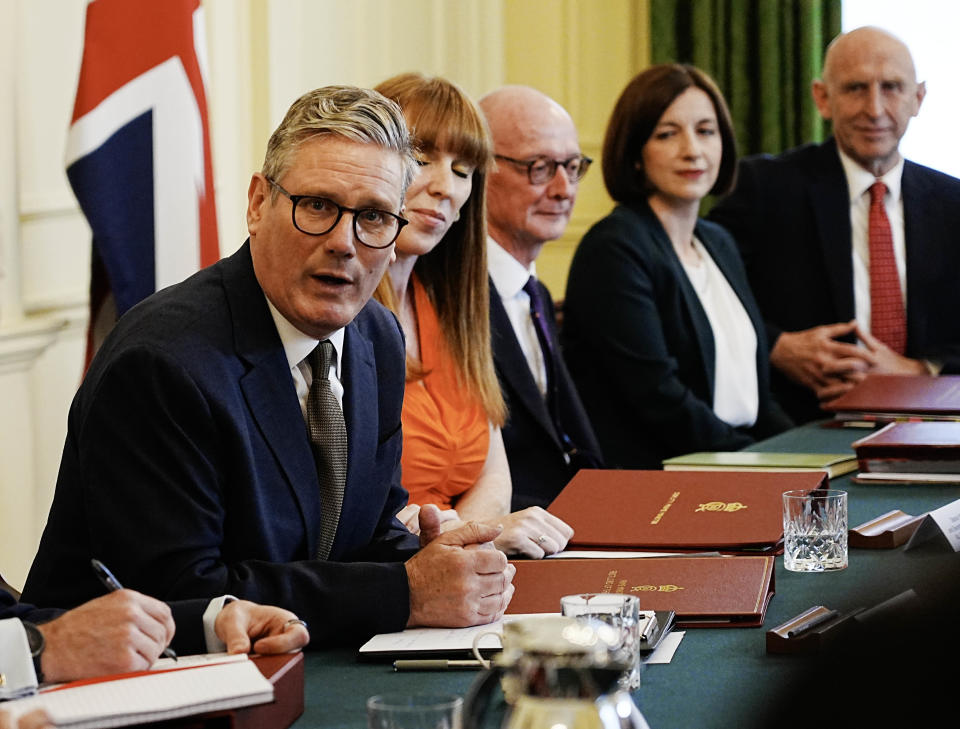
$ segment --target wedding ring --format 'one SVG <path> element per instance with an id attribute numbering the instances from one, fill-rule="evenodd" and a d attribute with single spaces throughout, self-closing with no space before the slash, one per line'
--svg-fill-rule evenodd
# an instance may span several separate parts
<path id="1" fill-rule="evenodd" d="M 303 620 L 298 618 L 292 618 L 294 619 L 287 620 L 284 625 L 284 630 L 286 630 L 289 626 L 297 624 L 302 625 L 306 629 L 308 629 L 307 623 Z"/>
<path id="2" fill-rule="evenodd" d="M 540 545 L 541 545 L 547 540 L 547 536 L 543 534 L 541 534 L 541 535 L 537 537 L 536 542 Z"/>

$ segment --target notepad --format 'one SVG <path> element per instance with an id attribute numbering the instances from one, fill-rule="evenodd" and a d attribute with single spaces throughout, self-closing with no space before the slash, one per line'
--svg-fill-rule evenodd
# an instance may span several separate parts
<path id="1" fill-rule="evenodd" d="M 103 727 L 119 727 L 177 718 L 204 712 L 228 709 L 269 702 L 274 698 L 273 687 L 251 660 L 227 662 L 109 677 L 91 682 L 78 682 L 62 685 L 30 697 L 6 703 L 4 707 L 18 716 L 38 708 L 45 709 L 57 727 L 73 729 L 91 729 Z"/>

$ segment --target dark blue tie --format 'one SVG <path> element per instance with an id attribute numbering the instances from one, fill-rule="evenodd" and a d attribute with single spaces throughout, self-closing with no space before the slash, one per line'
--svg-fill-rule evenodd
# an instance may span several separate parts
<path id="1" fill-rule="evenodd" d="M 562 426 L 559 415 L 556 379 L 556 354 L 547 321 L 548 315 L 540 289 L 534 276 L 530 276 L 522 288 L 529 295 L 531 316 L 533 320 L 543 356 L 547 375 L 546 402 L 556 433 L 562 445 L 564 452 L 568 455 L 576 450 L 573 444 Z"/>

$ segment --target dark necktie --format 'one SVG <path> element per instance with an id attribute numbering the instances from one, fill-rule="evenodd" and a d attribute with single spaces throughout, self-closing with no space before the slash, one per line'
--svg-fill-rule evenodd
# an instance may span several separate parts
<path id="1" fill-rule="evenodd" d="M 324 560 L 328 558 L 338 525 L 343 499 L 346 477 L 348 452 L 346 428 L 341 407 L 332 391 L 328 375 L 335 357 L 334 347 L 330 341 L 324 339 L 307 358 L 312 370 L 312 381 L 307 400 L 307 423 L 318 471 L 321 499 L 321 521 L 317 552 L 318 559 Z"/>
<path id="2" fill-rule="evenodd" d="M 871 313 L 870 329 L 872 334 L 899 354 L 905 353 L 906 337 L 906 319 L 893 247 L 893 239 L 883 200 L 887 187 L 879 180 L 870 187 L 869 226 L 868 230 Z"/>
<path id="3" fill-rule="evenodd" d="M 557 436 L 560 440 L 565 454 L 569 455 L 576 450 L 562 426 L 559 415 L 556 379 L 556 355 L 546 318 L 548 314 L 535 276 L 530 276 L 522 288 L 529 295 L 531 315 L 543 355 L 547 377 L 546 396 L 546 402 Z"/>

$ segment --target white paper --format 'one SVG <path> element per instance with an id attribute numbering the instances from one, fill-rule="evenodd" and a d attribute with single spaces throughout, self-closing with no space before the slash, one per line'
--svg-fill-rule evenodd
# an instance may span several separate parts
<path id="1" fill-rule="evenodd" d="M 644 659 L 644 664 L 669 664 L 686 632 L 684 631 L 670 631 L 663 639 L 654 651 Z"/>
<path id="2" fill-rule="evenodd" d="M 960 500 L 956 500 L 927 514 L 907 543 L 905 549 L 909 549 L 942 533 L 947 539 L 954 552 L 960 552 Z"/>
<path id="3" fill-rule="evenodd" d="M 359 649 L 360 654 L 423 652 L 459 652 L 471 650 L 475 636 L 485 633 L 490 633 L 479 640 L 478 647 L 482 649 L 497 649 L 501 647 L 500 637 L 505 623 L 522 618 L 539 617 L 547 613 L 541 614 L 513 614 L 504 616 L 501 620 L 489 624 L 464 628 L 412 628 L 400 632 L 379 634 L 374 636 Z"/>
<path id="4" fill-rule="evenodd" d="M 204 665 L 179 670 L 157 671 L 145 675 L 107 680 L 76 686 L 65 685 L 45 690 L 36 696 L 9 702 L 4 705 L 15 717 L 37 708 L 44 708 L 56 726 L 77 729 L 126 726 L 185 716 L 197 713 L 269 702 L 273 700 L 273 687 L 251 660 L 232 660 L 225 663 Z"/>

